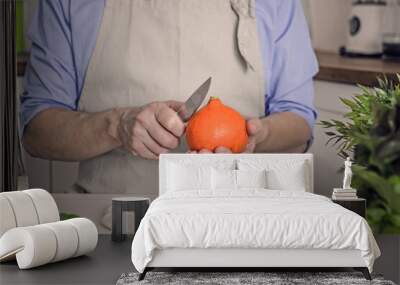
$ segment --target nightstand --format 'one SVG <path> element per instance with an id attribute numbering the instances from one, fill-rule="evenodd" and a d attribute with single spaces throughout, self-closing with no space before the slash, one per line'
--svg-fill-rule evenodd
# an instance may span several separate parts
<path id="1" fill-rule="evenodd" d="M 144 197 L 117 197 L 112 199 L 112 241 L 119 242 L 125 240 L 126 236 L 123 232 L 122 227 L 123 229 L 123 212 L 128 212 L 133 211 L 135 214 L 135 231 L 138 229 L 139 225 L 147 210 L 149 206 L 150 202 L 150 198 Z"/>
<path id="2" fill-rule="evenodd" d="M 334 200 L 332 199 L 333 202 L 338 204 L 347 209 L 356 213 L 362 217 L 365 218 L 366 216 L 366 200 L 361 198 L 355 198 L 357 199 L 347 200 Z"/>

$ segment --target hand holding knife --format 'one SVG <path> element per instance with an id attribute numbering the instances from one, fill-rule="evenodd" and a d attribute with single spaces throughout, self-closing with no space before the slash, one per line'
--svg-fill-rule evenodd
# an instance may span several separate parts
<path id="1" fill-rule="evenodd" d="M 185 127 L 184 123 L 188 122 L 193 115 L 203 102 L 209 90 L 211 82 L 211 76 L 193 93 L 183 105 L 177 101 L 161 102 L 153 102 L 142 107 L 138 108 L 128 108 L 120 110 L 119 123 L 112 132 L 112 136 L 121 142 L 122 146 L 131 153 L 148 159 L 157 159 L 158 155 L 174 149 L 179 145 L 179 138 L 183 135 Z M 173 107 L 179 104 L 179 108 Z M 175 122 L 171 122 L 175 117 Z"/>

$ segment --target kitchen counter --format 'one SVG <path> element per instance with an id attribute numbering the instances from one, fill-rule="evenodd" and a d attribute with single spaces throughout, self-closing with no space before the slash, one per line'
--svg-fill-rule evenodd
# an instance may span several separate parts
<path id="1" fill-rule="evenodd" d="M 340 83 L 359 84 L 370 86 L 377 85 L 376 77 L 385 74 L 389 79 L 394 80 L 396 77 L 396 73 L 400 73 L 400 61 L 386 61 L 381 59 L 363 58 L 357 58 L 343 57 L 338 54 L 326 52 L 316 51 L 316 54 L 319 62 L 320 70 L 314 79 L 325 81 L 331 81 Z"/>
<path id="2" fill-rule="evenodd" d="M 355 58 L 343 57 L 337 54 L 328 52 L 316 51 L 316 54 L 319 62 L 320 70 L 315 79 L 319 80 L 353 84 L 357 84 L 357 83 L 368 86 L 376 85 L 376 77 L 385 74 L 390 79 L 395 79 L 396 73 L 400 73 L 400 61 L 385 61 L 381 59 Z M 25 71 L 26 66 L 29 55 L 28 53 L 18 55 L 17 60 L 17 72 L 18 76 L 23 76 Z"/>

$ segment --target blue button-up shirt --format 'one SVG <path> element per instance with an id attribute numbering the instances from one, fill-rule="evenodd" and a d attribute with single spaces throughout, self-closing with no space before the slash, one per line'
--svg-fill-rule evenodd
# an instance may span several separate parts
<path id="1" fill-rule="evenodd" d="M 31 55 L 27 68 L 24 83 L 24 93 L 21 97 L 21 124 L 23 129 L 36 114 L 48 108 L 57 107 L 76 110 L 83 87 L 85 76 L 91 56 L 94 50 L 106 0 L 41 0 L 35 16 L 29 29 L 29 37 L 32 42 Z M 314 93 L 312 79 L 318 69 L 316 58 L 312 48 L 306 22 L 300 0 L 256 0 L 256 16 L 266 78 L 265 111 L 266 115 L 278 112 L 290 111 L 299 115 L 305 119 L 312 129 L 316 118 L 316 113 L 313 102 Z"/>

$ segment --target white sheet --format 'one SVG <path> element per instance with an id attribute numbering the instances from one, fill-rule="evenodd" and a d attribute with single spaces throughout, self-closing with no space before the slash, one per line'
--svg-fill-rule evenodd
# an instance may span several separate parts
<path id="1" fill-rule="evenodd" d="M 359 249 L 371 273 L 374 261 L 381 253 L 366 221 L 358 215 L 332 202 L 328 198 L 310 193 L 295 191 L 272 191 L 257 189 L 248 189 L 238 191 L 218 191 L 218 197 L 210 195 L 206 192 L 196 191 L 173 192 L 164 194 L 153 202 L 141 223 L 134 238 L 132 246 L 132 262 L 140 273 L 152 259 L 154 249 L 177 248 L 283 248 L 320 249 Z"/>

